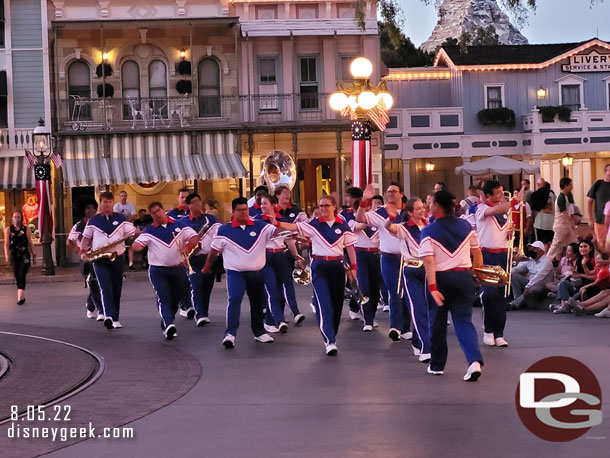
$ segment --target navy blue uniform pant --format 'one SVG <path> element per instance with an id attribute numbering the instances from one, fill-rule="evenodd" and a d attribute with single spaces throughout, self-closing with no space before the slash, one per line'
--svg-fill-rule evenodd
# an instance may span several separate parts
<path id="1" fill-rule="evenodd" d="M 356 249 L 357 267 L 357 279 L 362 293 L 368 300 L 361 305 L 364 321 L 366 325 L 373 325 L 380 294 L 380 282 L 381 278 L 380 259 L 379 254 L 375 252 L 364 251 Z"/>
<path id="2" fill-rule="evenodd" d="M 94 271 L 99 285 L 104 316 L 112 318 L 114 322 L 119 320 L 121 294 L 122 290 L 124 266 L 123 259 L 120 255 L 113 262 L 108 259 L 104 259 L 94 262 Z"/>
<path id="3" fill-rule="evenodd" d="M 156 294 L 158 311 L 161 318 L 161 327 L 164 331 L 169 325 L 174 323 L 175 316 L 180 302 L 190 295 L 190 289 L 188 280 L 187 269 L 183 266 L 151 266 L 149 268 L 149 278 Z"/>
<path id="4" fill-rule="evenodd" d="M 227 270 L 227 285 L 228 297 L 227 320 L 227 326 L 225 334 L 230 334 L 236 336 L 239 325 L 241 306 L 244 294 L 247 294 L 250 303 L 251 321 L 251 328 L 254 335 L 259 336 L 265 333 L 263 325 L 264 317 L 265 295 L 263 286 L 264 280 L 262 270 L 258 271 L 242 271 Z"/>
<path id="5" fill-rule="evenodd" d="M 427 287 L 425 275 L 425 269 L 423 266 L 419 268 L 404 268 L 404 292 L 409 302 L 414 332 L 412 342 L 413 346 L 419 349 L 422 353 L 427 354 L 431 353 L 430 332 L 430 316 L 429 311 L 430 305 L 435 303 Z"/>
<path id="6" fill-rule="evenodd" d="M 483 359 L 479 348 L 476 330 L 472 322 L 474 282 L 470 271 L 451 271 L 449 272 L 437 272 L 436 276 L 438 289 L 444 297 L 444 305 L 439 308 L 434 299 L 430 301 L 429 307 L 431 327 L 431 357 L 430 368 L 435 371 L 442 371 L 446 365 L 448 350 L 446 334 L 448 313 L 451 312 L 453 324 L 458 341 L 469 365 L 478 360 L 483 365 Z"/>
<path id="7" fill-rule="evenodd" d="M 390 311 L 390 327 L 398 330 L 402 333 L 410 331 L 410 313 L 408 309 L 404 294 L 398 294 L 398 286 L 401 255 L 385 254 L 381 254 L 381 270 L 384 281 L 388 291 Z"/>
<path id="8" fill-rule="evenodd" d="M 506 314 L 507 302 L 504 295 L 505 291 L 504 287 L 486 286 L 482 286 L 481 300 L 484 312 L 484 325 L 485 333 L 493 333 L 495 338 L 503 337 L 506 321 Z M 495 253 L 488 252 L 489 251 L 482 250 L 484 265 L 495 265 L 505 269 L 507 265 L 507 252 Z"/>
<path id="9" fill-rule="evenodd" d="M 275 253 L 267 251 L 266 256 L 266 264 L 263 270 L 264 279 L 264 283 L 267 299 L 267 312 L 265 316 L 265 321 L 268 325 L 277 326 L 282 322 L 286 321 L 284 313 L 284 304 L 287 302 L 294 315 L 299 314 L 293 282 L 292 274 L 292 270 L 289 259 L 284 251 Z"/>
<path id="10" fill-rule="evenodd" d="M 202 273 L 202 269 L 207 259 L 207 254 L 194 256 L 189 259 L 194 272 L 189 275 L 189 279 L 191 295 L 191 300 L 196 312 L 196 320 L 208 316 L 210 299 L 214 283 L 214 273 L 204 274 Z"/>
<path id="11" fill-rule="evenodd" d="M 335 343 L 340 323 L 344 297 L 345 271 L 342 261 L 327 261 L 314 259 L 312 263 L 312 282 L 314 293 L 313 305 L 316 310 L 316 316 L 322 336 L 326 345 Z"/>

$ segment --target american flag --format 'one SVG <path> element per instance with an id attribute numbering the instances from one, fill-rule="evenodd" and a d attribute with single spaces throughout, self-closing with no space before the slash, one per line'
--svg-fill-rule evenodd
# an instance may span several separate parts
<path id="1" fill-rule="evenodd" d="M 51 240 L 53 238 L 52 196 L 50 187 L 51 171 L 49 164 L 36 164 L 35 169 L 36 186 L 37 198 L 40 206 L 39 211 L 39 217 L 38 226 L 40 233 L 40 240 L 45 232 L 45 225 L 47 225 L 48 234 L 51 234 Z"/>
<path id="2" fill-rule="evenodd" d="M 351 130 L 352 136 L 352 186 L 363 188 L 372 181 L 372 166 L 371 143 L 371 127 L 370 122 L 363 120 L 352 121 L 352 126 Z"/>
<path id="3" fill-rule="evenodd" d="M 31 168 L 36 164 L 36 159 L 32 152 L 27 149 L 25 151 L 25 157 L 28 164 L 28 167 Z"/>
<path id="4" fill-rule="evenodd" d="M 56 168 L 58 168 L 62 166 L 62 161 L 61 156 L 53 151 L 52 151 L 50 155 L 50 159 L 53 163 Z"/>

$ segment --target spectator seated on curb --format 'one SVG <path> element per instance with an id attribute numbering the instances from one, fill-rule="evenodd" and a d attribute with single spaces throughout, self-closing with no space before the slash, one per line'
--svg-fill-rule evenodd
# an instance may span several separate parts
<path id="1" fill-rule="evenodd" d="M 550 291 L 547 296 L 553 299 L 557 297 L 557 292 L 558 286 L 561 281 L 566 279 L 574 273 L 576 266 L 576 262 L 578 258 L 578 243 L 571 243 L 566 248 L 564 256 L 561 259 L 558 266 L 555 270 L 555 278 L 544 286 Z"/>
<path id="2" fill-rule="evenodd" d="M 528 245 L 528 255 L 529 259 L 520 263 L 511 270 L 511 285 L 514 299 L 509 305 L 509 309 L 527 308 L 527 302 L 533 300 L 546 296 L 547 291 L 546 284 L 553 280 L 555 274 L 551 260 L 546 255 L 545 246 L 540 240 Z"/>
<path id="3" fill-rule="evenodd" d="M 581 294 L 580 289 L 595 280 L 595 264 L 593 243 L 588 238 L 580 241 L 578 250 L 578 257 L 576 263 L 576 269 L 574 273 L 559 283 L 557 293 L 557 297 L 561 302 L 558 304 L 551 304 L 549 307 L 552 312 L 556 314 L 567 313 L 571 312 L 567 301 L 572 297 L 575 299 L 581 299 Z"/>
<path id="4" fill-rule="evenodd" d="M 608 254 L 602 253 L 597 253 L 596 257 L 595 280 L 591 283 L 580 288 L 581 298 L 590 297 L 586 300 L 577 300 L 571 297 L 568 301 L 568 305 L 573 312 L 577 315 L 582 315 L 588 313 L 594 313 L 599 312 L 607 308 L 610 303 L 610 273 L 608 267 L 610 263 Z M 596 295 L 587 294 L 592 291 L 597 291 Z"/>

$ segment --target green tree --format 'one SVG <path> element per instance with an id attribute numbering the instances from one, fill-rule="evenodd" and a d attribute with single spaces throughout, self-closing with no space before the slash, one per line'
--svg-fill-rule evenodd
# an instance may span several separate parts
<path id="1" fill-rule="evenodd" d="M 409 38 L 404 35 L 392 22 L 379 22 L 379 31 L 381 54 L 382 60 L 386 66 L 391 68 L 400 67 L 416 67 L 431 66 L 435 55 L 422 50 L 416 47 Z"/>

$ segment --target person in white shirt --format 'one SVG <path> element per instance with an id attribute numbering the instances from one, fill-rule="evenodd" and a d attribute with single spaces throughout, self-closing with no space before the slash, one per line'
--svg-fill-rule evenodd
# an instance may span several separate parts
<path id="1" fill-rule="evenodd" d="M 174 321 L 180 300 L 191 295 L 183 253 L 187 253 L 199 243 L 199 236 L 191 227 L 179 224 L 172 218 L 167 216 L 162 204 L 158 202 L 152 202 L 148 207 L 149 212 L 153 219 L 153 224 L 146 227 L 133 244 L 134 251 L 140 251 L 148 246 L 149 277 L 157 298 L 156 302 L 161 321 L 161 328 L 164 336 L 167 340 L 171 340 L 178 335 Z"/>
<path id="2" fill-rule="evenodd" d="M 511 288 L 515 299 L 508 306 L 513 309 L 526 308 L 526 301 L 544 297 L 548 291 L 545 284 L 553 280 L 554 274 L 552 260 L 545 252 L 545 246 L 541 241 L 537 241 L 528 246 L 530 253 L 530 258 L 526 261 L 521 262 L 511 270 Z"/>
<path id="3" fill-rule="evenodd" d="M 113 211 L 120 214 L 124 215 L 127 220 L 132 224 L 136 216 L 135 206 L 127 201 L 128 195 L 126 191 L 120 191 L 120 201 L 114 204 Z M 130 249 L 129 242 L 126 246 L 126 250 L 128 258 L 128 265 L 130 270 L 134 270 L 133 260 L 134 256 L 133 251 Z"/>

